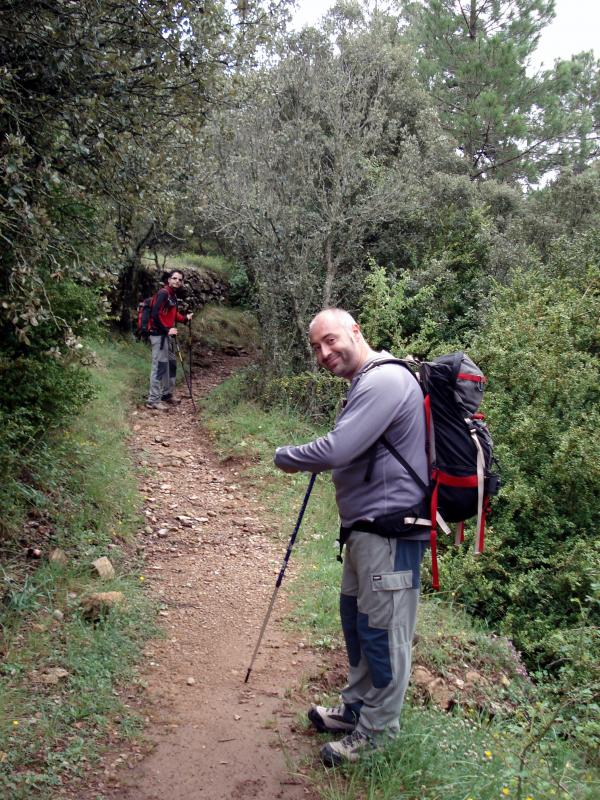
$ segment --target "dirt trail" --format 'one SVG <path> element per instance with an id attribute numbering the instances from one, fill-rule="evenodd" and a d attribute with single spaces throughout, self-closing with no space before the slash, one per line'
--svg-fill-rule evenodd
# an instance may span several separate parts
<path id="1" fill-rule="evenodd" d="M 138 462 L 148 471 L 141 484 L 145 498 L 146 526 L 139 539 L 145 558 L 144 579 L 160 602 L 166 638 L 148 644 L 142 675 L 147 687 L 140 704 L 149 710 L 145 746 L 116 751 L 106 758 L 98 780 L 77 795 L 79 800 L 100 796 L 118 800 L 242 800 L 246 798 L 316 798 L 308 779 L 297 770 L 316 756 L 317 744 L 309 732 L 298 729 L 296 716 L 307 700 L 295 694 L 304 674 L 319 672 L 318 657 L 305 647 L 300 636 L 284 636 L 278 623 L 284 606 L 285 584 L 281 591 L 248 685 L 243 682 L 286 547 L 271 537 L 274 522 L 234 465 L 218 463 L 204 430 L 195 424 L 190 402 L 185 400 L 167 413 L 140 409 L 133 417 Z M 240 365 L 240 359 L 223 357 L 194 376 L 194 393 L 199 395 L 215 386 Z M 140 703 L 135 693 L 127 696 L 133 705 Z"/>

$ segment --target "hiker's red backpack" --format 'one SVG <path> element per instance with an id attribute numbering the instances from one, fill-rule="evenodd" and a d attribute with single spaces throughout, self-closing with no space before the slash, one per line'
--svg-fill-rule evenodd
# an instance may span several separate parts
<path id="1" fill-rule="evenodd" d="M 380 440 L 428 494 L 430 507 L 430 539 L 432 554 L 432 584 L 435 589 L 440 588 L 437 561 L 437 525 L 447 534 L 451 533 L 447 523 L 457 523 L 455 543 L 464 541 L 464 521 L 477 516 L 475 553 L 483 552 L 486 517 L 489 510 L 489 498 L 497 493 L 500 485 L 499 475 L 491 472 L 493 457 L 493 442 L 480 410 L 486 379 L 482 372 L 464 352 L 458 352 L 438 357 L 430 362 L 395 359 L 378 360 L 372 364 L 397 363 L 409 369 L 418 380 L 423 391 L 426 422 L 430 485 L 426 486 L 417 473 L 382 436 Z"/>

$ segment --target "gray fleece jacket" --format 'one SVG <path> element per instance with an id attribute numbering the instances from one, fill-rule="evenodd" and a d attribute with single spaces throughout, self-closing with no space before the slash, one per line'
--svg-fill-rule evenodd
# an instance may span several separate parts
<path id="1" fill-rule="evenodd" d="M 341 522 L 346 528 L 359 519 L 371 520 L 381 515 L 414 507 L 423 499 L 424 492 L 405 469 L 380 442 L 377 447 L 373 471 L 369 482 L 365 482 L 370 447 L 383 434 L 427 484 L 428 480 L 427 458 L 425 448 L 425 422 L 422 391 L 414 377 L 401 365 L 389 363 L 363 371 L 372 360 L 394 357 L 384 351 L 371 356 L 352 380 L 344 407 L 337 418 L 333 431 L 305 445 L 279 447 L 275 455 L 275 465 L 316 473 L 331 470 Z"/>

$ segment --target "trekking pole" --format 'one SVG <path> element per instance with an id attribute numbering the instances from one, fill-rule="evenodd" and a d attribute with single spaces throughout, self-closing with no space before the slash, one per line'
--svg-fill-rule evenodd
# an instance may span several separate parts
<path id="1" fill-rule="evenodd" d="M 185 366 L 183 360 L 182 354 L 178 343 L 176 338 L 174 336 L 175 340 L 175 347 L 181 363 L 182 369 L 188 388 L 194 412 L 197 416 L 198 411 L 193 397 L 192 390 L 191 381 L 186 372 Z"/>
<path id="2" fill-rule="evenodd" d="M 290 539 L 275 586 L 259 635 L 257 643 L 253 653 L 250 665 L 248 668 L 244 683 L 248 682 L 259 648 L 273 608 L 278 590 L 282 582 L 295 540 L 300 527 L 305 510 L 317 475 L 313 473 L 310 478 L 303 502 L 298 515 L 297 521 Z"/>
<path id="3" fill-rule="evenodd" d="M 192 320 L 190 319 L 188 320 L 189 332 L 189 371 L 190 383 L 192 380 L 192 360 L 193 356 L 192 347 L 193 343 L 192 336 Z"/>

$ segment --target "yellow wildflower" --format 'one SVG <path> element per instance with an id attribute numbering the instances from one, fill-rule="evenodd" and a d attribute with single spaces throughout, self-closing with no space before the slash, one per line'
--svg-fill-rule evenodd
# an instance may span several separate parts
<path id="1" fill-rule="evenodd" d="M 508 796 L 510 793 L 510 789 L 506 786 L 502 788 L 502 793 L 504 796 Z"/>
<path id="2" fill-rule="evenodd" d="M 486 750 L 484 753 L 484 757 L 489 760 L 492 758 L 492 753 L 490 750 Z"/>
<path id="3" fill-rule="evenodd" d="M 14 720 L 13 719 L 12 724 L 14 727 L 18 727 L 20 723 L 19 722 L 18 720 Z"/>

